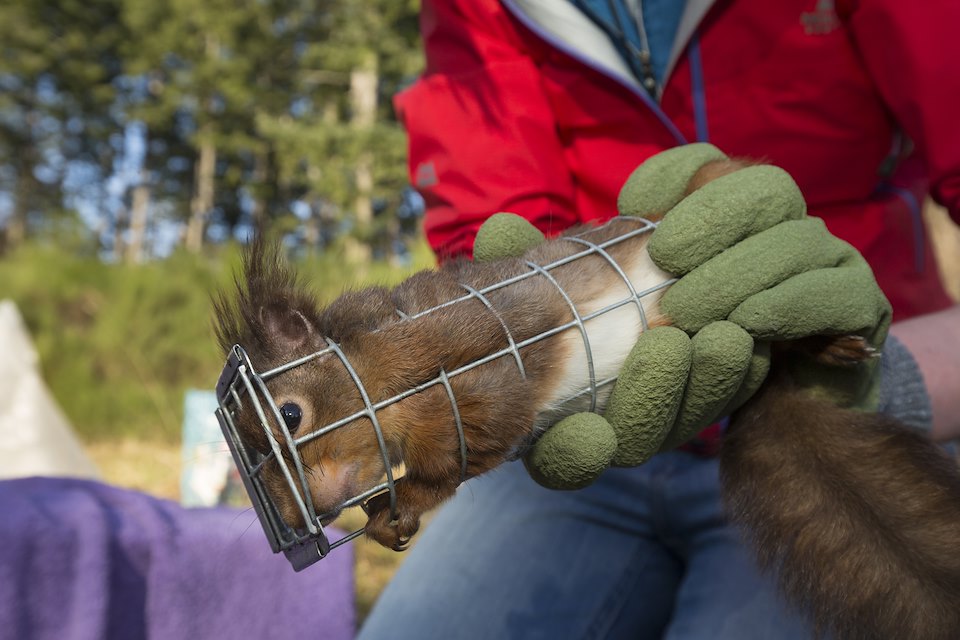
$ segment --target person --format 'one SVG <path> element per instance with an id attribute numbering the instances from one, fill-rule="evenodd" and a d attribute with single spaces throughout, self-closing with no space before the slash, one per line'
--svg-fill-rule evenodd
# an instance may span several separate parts
<path id="1" fill-rule="evenodd" d="M 536 0 L 424 0 L 421 21 L 428 65 L 422 78 L 395 101 L 409 134 L 411 178 L 428 205 L 424 230 L 441 260 L 470 255 L 480 224 L 499 210 L 518 213 L 550 236 L 578 223 L 601 221 L 616 214 L 616 195 L 633 168 L 660 151 L 693 141 L 710 142 L 732 156 L 762 159 L 787 170 L 800 186 L 811 213 L 866 257 L 893 309 L 893 322 L 883 361 L 888 394 L 920 389 L 909 411 L 941 441 L 960 436 L 960 310 L 944 293 L 923 226 L 920 204 L 928 192 L 960 222 L 960 131 L 949 105 L 960 88 L 952 26 L 960 17 L 960 5 L 942 0 L 917 9 L 892 0 L 767 2 Z M 659 454 L 638 467 L 609 469 L 591 486 L 576 492 L 553 492 L 537 485 L 518 462 L 467 483 L 435 517 L 365 622 L 359 637 L 476 638 L 808 638 L 814 634 L 806 620 L 783 605 L 770 578 L 760 575 L 720 506 L 716 456 L 677 449 Z M 896 367 L 887 366 L 895 352 L 903 356 Z"/>

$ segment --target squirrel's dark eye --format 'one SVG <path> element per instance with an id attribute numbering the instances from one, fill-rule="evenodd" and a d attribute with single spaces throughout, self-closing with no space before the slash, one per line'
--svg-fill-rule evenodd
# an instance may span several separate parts
<path id="1" fill-rule="evenodd" d="M 280 413 L 287 427 L 291 434 L 296 432 L 300 424 L 302 417 L 302 411 L 299 405 L 292 403 L 285 403 L 280 408 Z"/>

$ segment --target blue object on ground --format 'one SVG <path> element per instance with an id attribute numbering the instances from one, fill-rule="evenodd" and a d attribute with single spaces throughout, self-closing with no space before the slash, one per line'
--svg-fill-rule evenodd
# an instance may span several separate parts
<path id="1" fill-rule="evenodd" d="M 222 504 L 231 473 L 236 474 L 235 465 L 214 413 L 218 406 L 216 392 L 203 390 L 189 390 L 185 393 L 182 450 L 183 466 L 180 485 L 181 504 L 188 507 L 215 506 Z M 238 476 L 236 481 L 242 493 L 242 486 Z"/>

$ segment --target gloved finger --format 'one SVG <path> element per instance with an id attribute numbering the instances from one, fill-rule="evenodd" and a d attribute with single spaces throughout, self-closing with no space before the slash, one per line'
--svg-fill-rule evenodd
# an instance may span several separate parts
<path id="1" fill-rule="evenodd" d="M 754 347 L 748 368 L 740 387 L 737 392 L 724 408 L 719 412 L 719 416 L 727 416 L 740 407 L 755 394 L 766 379 L 770 366 L 770 342 L 754 341 Z"/>
<path id="2" fill-rule="evenodd" d="M 690 272 L 670 287 L 661 300 L 661 309 L 675 325 L 689 332 L 696 332 L 710 322 L 729 318 L 730 314 L 746 300 L 799 274 L 813 270 L 836 266 L 849 255 L 850 247 L 827 232 L 823 222 L 815 217 L 785 222 L 749 237 Z M 762 317 L 764 308 L 760 303 L 750 309 Z"/>
<path id="3" fill-rule="evenodd" d="M 692 350 L 690 372 L 676 421 L 661 446 L 661 450 L 673 449 L 687 441 L 722 415 L 722 411 L 738 392 L 749 369 L 754 353 L 754 341 L 742 328 L 730 322 L 720 321 L 709 324 L 691 338 Z"/>
<path id="4" fill-rule="evenodd" d="M 476 235 L 473 253 L 476 261 L 487 262 L 509 257 L 518 257 L 531 248 L 545 241 L 545 235 L 531 223 L 520 216 L 510 213 L 497 213 L 486 220 L 481 226 Z"/>
<path id="5" fill-rule="evenodd" d="M 665 213 L 683 198 L 690 180 L 703 165 L 713 161 L 727 159 L 726 155 L 709 143 L 694 143 L 673 148 L 659 153 L 649 158 L 631 173 L 620 192 L 617 203 L 619 215 L 646 216 Z"/>
<path id="6" fill-rule="evenodd" d="M 760 292 L 746 299 L 731 312 L 729 319 L 738 324 L 756 338 L 763 340 L 787 340 L 820 334 L 833 335 L 854 334 L 863 335 L 877 347 L 883 340 L 890 315 L 890 305 L 882 294 L 868 265 L 864 262 L 839 267 L 819 269 L 798 274 L 771 288 Z"/>
<path id="7" fill-rule="evenodd" d="M 601 415 L 585 412 L 569 416 L 548 429 L 524 458 L 524 463 L 529 474 L 537 483 L 547 488 L 566 490 L 580 489 L 590 484 L 610 465 L 617 447 L 617 438 L 611 425 Z"/>
<path id="8" fill-rule="evenodd" d="M 619 466 L 635 466 L 647 460 L 658 451 L 663 440 L 676 419 L 690 367 L 692 349 L 690 338 L 682 331 L 673 327 L 657 327 L 641 334 L 624 364 L 604 414 L 616 433 L 618 447 L 612 463 Z"/>
<path id="9" fill-rule="evenodd" d="M 690 194 L 669 211 L 652 235 L 648 247 L 649 255 L 659 267 L 675 275 L 683 275 L 745 239 L 787 220 L 802 219 L 806 213 L 806 205 L 802 194 L 793 179 L 782 169 L 769 165 L 758 165 L 745 168 L 716 179 Z"/>

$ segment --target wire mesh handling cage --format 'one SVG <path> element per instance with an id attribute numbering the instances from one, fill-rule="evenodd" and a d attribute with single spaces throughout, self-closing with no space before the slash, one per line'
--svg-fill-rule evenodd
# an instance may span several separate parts
<path id="1" fill-rule="evenodd" d="M 567 236 L 557 240 L 584 246 L 581 251 L 542 266 L 526 260 L 528 271 L 479 289 L 461 284 L 464 295 L 411 316 L 398 311 L 401 321 L 412 320 L 452 305 L 476 299 L 498 320 L 505 333 L 509 345 L 451 371 L 440 370 L 435 378 L 386 399 L 374 402 L 348 358 L 335 342 L 328 339 L 326 348 L 263 372 L 255 369 L 242 345 L 234 345 L 217 384 L 218 407 L 216 415 L 255 511 L 274 552 L 283 551 L 295 570 L 302 570 L 327 555 L 329 551 L 361 535 L 363 528 L 330 542 L 322 523 L 346 508 L 358 506 L 365 509 L 370 498 L 385 492 L 389 494 L 391 514 L 396 515 L 396 482 L 377 412 L 437 384 L 443 387 L 450 401 L 459 442 L 462 483 L 467 477 L 467 447 L 456 399 L 450 380 L 468 371 L 500 358 L 513 358 L 522 377 L 526 379 L 522 351 L 526 347 L 569 330 L 580 332 L 587 360 L 589 383 L 582 391 L 571 396 L 566 403 L 588 400 L 590 412 L 597 410 L 599 390 L 613 386 L 616 376 L 598 380 L 594 368 L 594 357 L 585 323 L 627 305 L 636 305 L 644 331 L 648 327 L 642 299 L 667 287 L 675 281 L 671 278 L 639 292 L 621 267 L 607 251 L 610 247 L 653 230 L 657 223 L 635 218 L 642 226 L 597 244 L 580 236 Z M 300 451 L 301 447 L 361 417 L 367 418 L 374 429 L 386 472 L 381 482 L 344 502 L 332 512 L 316 514 Z M 295 438 L 286 426 L 278 406 L 267 387 L 267 381 L 315 359 L 330 354 L 336 355 L 354 383 L 365 406 L 362 410 Z M 556 287 L 569 308 L 572 319 L 520 341 L 515 340 L 510 329 L 487 298 L 487 294 L 536 277 L 544 278 Z M 621 299 L 589 313 L 581 313 L 568 294 L 551 274 L 551 270 L 589 256 L 599 256 L 622 279 L 628 293 Z M 278 465 L 305 523 L 305 527 L 295 529 L 285 523 L 261 476 L 265 466 L 273 461 Z M 242 411 L 254 411 L 272 449 L 265 455 L 243 443 L 235 422 Z"/>

